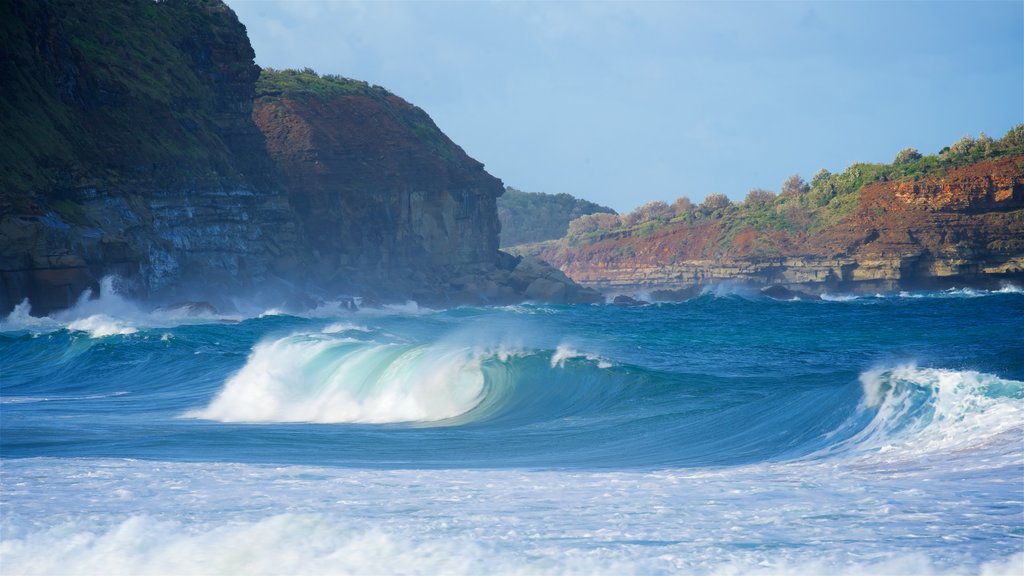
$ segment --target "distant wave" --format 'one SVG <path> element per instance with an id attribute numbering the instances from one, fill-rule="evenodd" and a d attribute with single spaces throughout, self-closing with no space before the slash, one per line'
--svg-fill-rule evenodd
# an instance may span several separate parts
<path id="1" fill-rule="evenodd" d="M 965 287 L 961 288 L 951 288 L 943 290 L 925 291 L 905 291 L 886 293 L 866 294 L 834 293 L 825 293 L 821 295 L 823 300 L 837 302 L 845 302 L 859 300 L 910 299 L 937 299 L 960 298 L 977 298 L 989 296 L 1013 294 L 1024 294 L 1024 289 L 1011 283 L 1005 283 L 999 289 L 989 290 Z"/>
<path id="2" fill-rule="evenodd" d="M 83 332 L 94 338 L 132 335 L 142 329 L 212 322 L 227 320 L 236 321 L 241 317 L 219 314 L 208 308 L 184 306 L 159 308 L 154 310 L 146 310 L 138 304 L 121 295 L 117 288 L 117 277 L 103 277 L 97 294 L 89 290 L 85 291 L 71 308 L 56 312 L 46 317 L 35 317 L 31 315 L 31 308 L 27 299 L 17 305 L 7 318 L 0 322 L 0 333 L 7 332 L 49 333 L 64 329 L 74 332 Z"/>

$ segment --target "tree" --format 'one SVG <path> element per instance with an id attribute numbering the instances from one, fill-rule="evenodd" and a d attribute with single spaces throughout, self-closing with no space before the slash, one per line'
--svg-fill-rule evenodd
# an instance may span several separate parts
<path id="1" fill-rule="evenodd" d="M 983 131 L 981 131 L 977 140 L 976 144 L 982 151 L 986 155 L 992 154 L 994 147 L 994 140 Z"/>
<path id="2" fill-rule="evenodd" d="M 597 224 L 598 230 L 612 230 L 616 228 L 620 225 L 620 219 L 617 213 L 610 212 L 593 213 L 591 216 Z"/>
<path id="3" fill-rule="evenodd" d="M 1024 147 L 1024 124 L 1017 124 L 1014 128 L 1010 129 L 1004 137 L 999 141 L 1003 148 L 1010 150 L 1015 148 Z"/>
<path id="4" fill-rule="evenodd" d="M 976 140 L 967 134 L 951 146 L 949 152 L 954 155 L 961 156 L 966 156 L 973 150 L 976 145 Z"/>
<path id="5" fill-rule="evenodd" d="M 897 165 L 907 164 L 908 163 L 922 158 L 922 155 L 915 148 L 909 147 L 900 151 L 896 156 L 893 163 Z"/>
<path id="6" fill-rule="evenodd" d="M 769 206 L 776 200 L 776 194 L 767 190 L 759 188 L 754 188 L 748 192 L 744 202 L 746 206 L 760 208 Z"/>
<path id="7" fill-rule="evenodd" d="M 811 189 L 806 182 L 801 178 L 799 174 L 793 174 L 785 180 L 782 186 L 781 195 L 787 197 L 803 195 Z"/>
<path id="8" fill-rule="evenodd" d="M 659 220 L 666 220 L 671 218 L 673 211 L 671 207 L 666 202 L 660 201 L 652 201 L 636 209 L 640 222 Z"/>
<path id="9" fill-rule="evenodd" d="M 686 196 L 681 196 L 675 200 L 672 206 L 673 211 L 676 217 L 686 217 L 692 214 L 695 208 L 690 199 Z"/>
<path id="10" fill-rule="evenodd" d="M 712 193 L 705 197 L 704 201 L 700 204 L 700 210 L 706 215 L 720 215 L 720 212 L 733 205 L 726 195 L 721 193 Z"/>
<path id="11" fill-rule="evenodd" d="M 580 235 L 598 230 L 598 224 L 593 215 L 584 215 L 570 221 L 568 225 L 567 236 L 573 236 Z"/>
<path id="12" fill-rule="evenodd" d="M 821 168 L 815 175 L 812 179 L 810 186 L 812 188 L 818 188 L 825 184 L 832 175 L 831 172 L 824 168 Z"/>
<path id="13" fill-rule="evenodd" d="M 632 227 L 640 222 L 640 214 L 634 210 L 634 211 L 620 216 L 620 221 L 622 226 L 627 227 Z"/>

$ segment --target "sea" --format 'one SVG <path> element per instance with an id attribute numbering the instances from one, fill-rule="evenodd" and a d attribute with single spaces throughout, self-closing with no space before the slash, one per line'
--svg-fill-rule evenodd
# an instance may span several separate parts
<path id="1" fill-rule="evenodd" d="M 533 304 L 436 310 L 406 305 L 351 311 L 342 301 L 289 310 L 235 302 L 228 311 L 201 305 L 154 309 L 121 297 L 110 280 L 71 309 L 39 318 L 23 303 L 0 322 L 0 573 L 5 575 L 274 574 L 697 574 L 701 575 L 1024 574 L 1024 291 L 1017 287 L 860 295 L 833 294 L 820 301 L 775 301 L 740 286 L 715 286 L 691 301 L 638 306 Z"/>

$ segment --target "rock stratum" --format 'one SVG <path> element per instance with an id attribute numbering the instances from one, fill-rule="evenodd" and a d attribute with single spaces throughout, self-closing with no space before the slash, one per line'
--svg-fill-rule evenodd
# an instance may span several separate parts
<path id="1" fill-rule="evenodd" d="M 668 210 L 650 220 L 612 230 L 600 230 L 550 243 L 518 248 L 553 264 L 581 284 L 609 293 L 660 293 L 664 299 L 693 296 L 692 288 L 731 281 L 817 292 L 868 292 L 973 286 L 991 288 L 1007 282 L 1024 283 L 1024 158 L 1016 139 L 1023 133 L 1019 125 L 1001 142 L 1003 153 L 988 159 L 978 150 L 974 158 L 925 157 L 909 167 L 856 165 L 842 175 L 823 174 L 813 186 L 804 184 L 778 196 L 758 190 L 737 206 L 719 198 L 717 205 L 683 203 L 683 210 Z"/>
<path id="2" fill-rule="evenodd" d="M 159 302 L 264 297 L 274 301 L 302 296 L 362 295 L 380 301 L 414 299 L 429 305 L 504 303 L 546 297 L 553 301 L 589 301 L 599 298 L 550 268 L 504 255 L 498 251 L 499 224 L 495 203 L 504 186 L 442 133 L 425 112 L 381 88 L 338 77 L 321 77 L 310 71 L 261 71 L 244 28 L 232 11 L 219 0 L 95 2 L 18 0 L 0 5 L 1 65 L 6 84 L 0 97 L 0 314 L 28 297 L 35 314 L 67 307 L 106 275 L 117 275 L 126 294 Z"/>

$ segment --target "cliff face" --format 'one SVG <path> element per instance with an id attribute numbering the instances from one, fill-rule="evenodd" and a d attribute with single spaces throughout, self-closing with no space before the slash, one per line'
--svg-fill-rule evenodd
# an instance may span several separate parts
<path id="1" fill-rule="evenodd" d="M 1024 156 L 1017 155 L 951 169 L 943 176 L 869 183 L 860 190 L 852 213 L 838 223 L 814 232 L 791 234 L 744 228 L 728 239 L 723 220 L 672 223 L 644 232 L 627 231 L 613 232 L 584 241 L 543 246 L 536 253 L 584 285 L 612 292 L 634 292 L 677 289 L 734 280 L 760 285 L 779 284 L 814 290 L 867 291 L 964 286 L 994 286 L 1005 280 L 1024 281 Z"/>
<path id="2" fill-rule="evenodd" d="M 138 0 L 112 3 L 52 2 L 5 2 L 3 16 L 4 77 L 12 79 L 0 96 L 4 153 L 0 206 L 0 312 L 29 296 L 37 313 L 68 306 L 100 277 L 114 272 L 128 279 L 128 288 L 136 295 L 173 298 L 186 295 L 189 283 L 226 291 L 243 283 L 258 283 L 290 266 L 288 254 L 296 252 L 298 233 L 289 203 L 276 184 L 262 138 L 250 119 L 255 80 L 259 72 L 243 26 L 221 2 L 189 1 L 150 2 Z"/>
<path id="3" fill-rule="evenodd" d="M 280 172 L 291 202 L 312 241 L 319 281 L 331 287 L 364 292 L 372 286 L 394 294 L 431 286 L 472 269 L 494 266 L 497 258 L 499 224 L 494 201 L 503 193 L 502 184 L 440 131 L 425 112 L 381 88 L 343 78 L 305 76 L 319 87 L 282 89 L 278 86 L 304 73 L 265 71 L 253 117 Z"/>
<path id="4" fill-rule="evenodd" d="M 521 261 L 498 252 L 499 225 L 495 204 L 503 186 L 440 131 L 423 111 L 380 88 L 337 77 L 319 77 L 311 72 L 260 72 L 243 26 L 220 0 L 130 0 L 123 2 L 55 0 L 48 2 L 17 1 L 0 4 L 0 71 L 5 79 L 0 104 L 0 315 L 28 297 L 35 314 L 67 307 L 105 275 L 118 275 L 129 295 L 168 302 L 202 299 L 225 303 L 237 296 L 267 296 L 277 303 L 297 295 L 366 295 L 381 300 L 415 299 L 433 305 L 505 303 L 531 298 L 561 302 L 598 299 L 549 267 Z"/>

